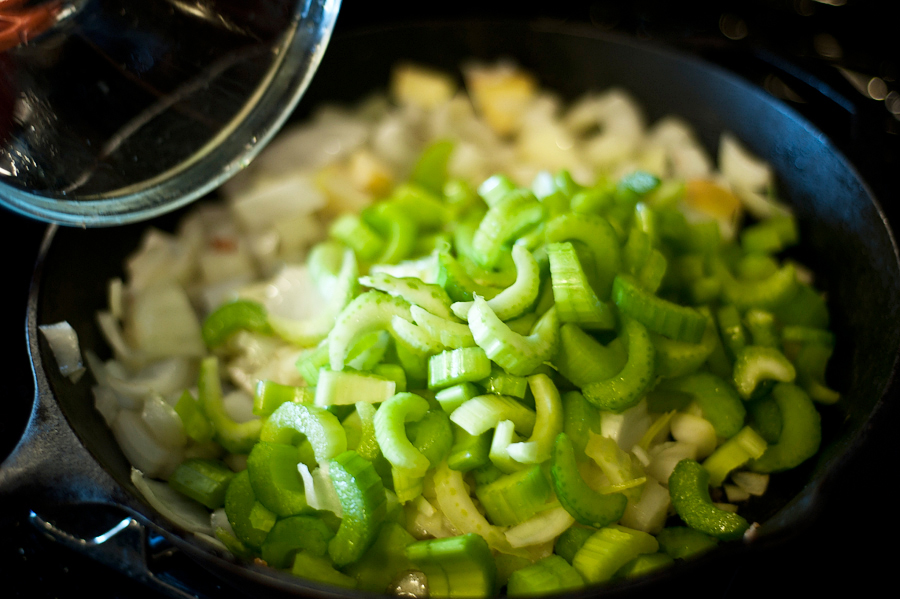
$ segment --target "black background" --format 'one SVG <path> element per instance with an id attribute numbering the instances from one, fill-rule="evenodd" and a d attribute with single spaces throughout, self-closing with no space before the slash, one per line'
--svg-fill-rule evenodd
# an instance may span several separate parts
<path id="1" fill-rule="evenodd" d="M 595 27 L 659 41 L 689 50 L 766 85 L 768 71 L 758 52 L 763 49 L 831 80 L 857 103 L 865 131 L 848 131 L 842 122 L 833 122 L 809 106 L 795 106 L 832 137 L 837 145 L 849 154 L 874 190 L 890 220 L 898 223 L 898 170 L 900 122 L 889 113 L 884 102 L 864 98 L 835 73 L 834 64 L 886 81 L 889 89 L 897 89 L 900 65 L 891 19 L 880 11 L 888 3 L 851 1 L 839 7 L 809 0 L 722 2 L 714 9 L 667 1 L 623 2 L 545 2 L 538 8 L 490 2 L 442 2 L 432 5 L 344 0 L 335 35 L 360 27 L 395 21 L 471 17 L 529 19 L 534 17 L 591 24 Z M 866 595 L 892 588 L 898 517 L 894 492 L 898 454 L 891 430 L 900 422 L 896 401 L 891 403 L 867 433 L 868 439 L 851 463 L 839 489 L 830 497 L 818 528 L 732 568 L 695 581 L 697 595 L 730 598 L 801 593 Z M 27 521 L 27 514 L 0 507 L 0 597 L 63 598 L 89 593 L 96 599 L 162 597 L 160 593 L 44 539 Z M 31 405 L 32 389 L 24 336 L 24 309 L 30 272 L 45 225 L 0 210 L 0 241 L 4 268 L 0 335 L 4 346 L 4 387 L 0 400 L 0 459 L 7 455 L 24 428 Z M 224 597 L 241 596 L 193 568 L 176 574 L 191 580 L 203 593 Z M 825 34 L 840 42 L 842 57 L 824 57 L 818 52 Z"/>

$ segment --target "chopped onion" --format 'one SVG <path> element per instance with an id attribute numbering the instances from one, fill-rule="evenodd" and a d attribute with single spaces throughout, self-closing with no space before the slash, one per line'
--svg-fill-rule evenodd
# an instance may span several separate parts
<path id="1" fill-rule="evenodd" d="M 666 484 L 668 479 L 678 462 L 686 458 L 693 459 L 697 459 L 697 448 L 694 444 L 679 442 L 662 443 L 652 450 L 652 458 L 650 463 L 646 469 L 646 474 Z"/>
<path id="2" fill-rule="evenodd" d="M 672 436 L 675 440 L 696 445 L 696 459 L 703 459 L 713 452 L 717 444 L 717 437 L 713 425 L 706 419 L 691 414 L 675 413 L 670 422 Z"/>
<path id="3" fill-rule="evenodd" d="M 738 486 L 733 484 L 724 484 L 723 487 L 727 498 L 730 503 L 737 503 L 745 501 L 749 499 L 750 493 Z"/>
<path id="4" fill-rule="evenodd" d="M 771 167 L 764 161 L 759 159 L 747 150 L 732 134 L 726 132 L 721 135 L 720 140 L 718 159 L 719 168 L 722 173 L 731 184 L 754 192 L 760 192 L 766 189 L 772 182 L 772 174 Z"/>
<path id="5" fill-rule="evenodd" d="M 96 384 L 92 389 L 94 397 L 94 405 L 97 410 L 103 417 L 108 426 L 111 426 L 117 415 L 120 409 L 119 401 L 115 394 L 111 389 Z"/>
<path id="6" fill-rule="evenodd" d="M 342 507 L 328 472 L 328 464 L 324 463 L 311 472 L 305 463 L 300 462 L 297 467 L 303 481 L 308 505 L 314 509 L 331 511 L 339 517 L 342 517 Z"/>
<path id="7" fill-rule="evenodd" d="M 508 529 L 504 533 L 511 546 L 515 548 L 536 545 L 553 541 L 557 537 L 573 524 L 575 520 L 563 507 L 559 506 L 541 512 L 532 518 Z"/>
<path id="8" fill-rule="evenodd" d="M 152 358 L 179 357 L 203 357 L 207 351 L 202 338 L 200 323 L 185 292 L 179 285 L 167 284 L 148 288 L 134 297 L 130 321 L 130 332 L 137 348 Z"/>
<path id="9" fill-rule="evenodd" d="M 736 471 L 731 474 L 731 480 L 739 487 L 752 495 L 761 496 L 765 493 L 769 482 L 769 475 L 767 474 L 745 471 Z"/>
<path id="10" fill-rule="evenodd" d="M 155 393 L 167 396 L 190 386 L 196 381 L 197 371 L 197 364 L 192 360 L 179 357 L 174 357 L 157 361 L 149 364 L 134 374 L 126 373 L 117 373 L 111 370 L 107 362 L 106 385 L 118 394 L 129 398 L 142 399 L 150 394 Z"/>
<path id="11" fill-rule="evenodd" d="M 210 524 L 210 516 L 208 510 L 201 504 L 174 490 L 166 483 L 151 479 L 137 468 L 132 468 L 131 480 L 147 500 L 150 505 L 164 517 L 179 526 L 191 532 L 208 535 L 212 535 L 214 532 Z"/>
<path id="12" fill-rule="evenodd" d="M 67 377 L 74 383 L 79 380 L 85 371 L 78 340 L 77 334 L 71 325 L 66 320 L 57 323 L 48 325 L 40 325 L 39 328 L 45 337 L 54 356 L 61 374 Z"/>
<path id="13" fill-rule="evenodd" d="M 126 457 L 132 465 L 151 477 L 166 479 L 182 460 L 184 455 L 179 451 L 168 449 L 156 440 L 138 413 L 128 410 L 121 410 L 117 416 L 111 427 L 113 434 Z"/>
<path id="14" fill-rule="evenodd" d="M 653 418 L 647 413 L 647 401 L 643 400 L 634 406 L 620 413 L 601 411 L 600 429 L 600 435 L 613 439 L 624 451 L 630 451 L 642 438 L 653 422 Z"/>
<path id="15" fill-rule="evenodd" d="M 181 419 L 175 410 L 158 395 L 154 394 L 147 397 L 144 402 L 141 417 L 153 437 L 165 447 L 178 450 L 186 445 L 187 439 Z"/>
<path id="16" fill-rule="evenodd" d="M 668 489 L 653 477 L 647 476 L 640 498 L 637 502 L 629 501 L 624 514 L 620 521 L 622 525 L 652 534 L 656 534 L 664 528 L 670 504 L 670 495 Z"/>

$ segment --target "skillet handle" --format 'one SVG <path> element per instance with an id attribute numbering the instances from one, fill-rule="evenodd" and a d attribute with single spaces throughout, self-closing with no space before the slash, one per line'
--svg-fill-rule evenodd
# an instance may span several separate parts
<path id="1" fill-rule="evenodd" d="M 116 505 L 127 508 L 133 506 L 133 501 L 107 471 L 98 463 L 71 428 L 49 389 L 48 382 L 36 369 L 34 378 L 36 390 L 32 410 L 25 432 L 12 452 L 0 465 L 0 504 L 21 509 L 34 509 L 40 511 L 41 507 L 75 504 L 93 504 Z"/>
<path id="2" fill-rule="evenodd" d="M 85 538 L 69 533 L 32 511 L 29 516 L 29 522 L 42 533 L 56 543 L 82 554 L 119 572 L 131 579 L 175 599 L 206 599 L 206 595 L 185 588 L 174 578 L 172 583 L 165 579 L 165 572 L 158 576 L 151 566 L 152 557 L 147 528 L 132 517 L 124 516 L 122 520 L 107 531 L 91 538 Z"/>

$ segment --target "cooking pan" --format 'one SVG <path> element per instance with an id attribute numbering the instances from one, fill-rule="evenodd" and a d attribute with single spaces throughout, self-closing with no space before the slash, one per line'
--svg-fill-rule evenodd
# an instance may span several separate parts
<path id="1" fill-rule="evenodd" d="M 865 443 L 866 431 L 896 393 L 894 374 L 900 341 L 897 299 L 900 283 L 897 248 L 879 204 L 854 167 L 816 127 L 760 89 L 716 67 L 667 49 L 582 29 L 509 23 L 406 25 L 335 38 L 298 112 L 297 119 L 321 102 L 352 102 L 385 85 L 394 62 L 407 59 L 457 73 L 461 60 L 511 58 L 538 75 L 541 82 L 567 99 L 615 85 L 627 88 L 640 100 L 650 121 L 674 113 L 692 122 L 702 143 L 714 154 L 720 132 L 728 129 L 774 166 L 781 196 L 795 208 L 803 242 L 795 257 L 817 273 L 817 286 L 826 292 L 838 343 L 829 374 L 830 384 L 842 392 L 841 402 L 823 409 L 824 444 L 821 453 L 794 471 L 774 476 L 767 495 L 748 504 L 746 517 L 763 523 L 755 542 L 726 544 L 710 554 L 641 580 L 619 583 L 603 591 L 617 596 L 645 590 L 721 594 L 709 576 L 766 551 L 818 524 L 823 500 L 841 483 L 849 458 Z M 135 248 L 146 224 L 123 227 L 93 230 L 50 227 L 41 250 L 28 300 L 27 333 L 36 391 L 32 414 L 23 438 L 0 468 L 0 499 L 32 508 L 36 514 L 74 505 L 110 506 L 128 516 L 115 543 L 88 542 L 40 519 L 36 521 L 58 539 L 173 596 L 187 596 L 184 590 L 169 586 L 146 570 L 148 530 L 164 536 L 171 544 L 216 576 L 251 595 L 333 597 L 349 595 L 232 558 L 169 522 L 150 507 L 130 481 L 130 467 L 93 405 L 90 376 L 74 384 L 61 375 L 37 326 L 67 319 L 79 334 L 82 348 L 91 348 L 103 357 L 108 355 L 93 315 L 106 304 L 107 279 L 122 275 L 123 258 Z M 153 226 L 173 230 L 180 212 L 153 221 Z M 709 587 L 697 589 L 697 576 L 705 576 Z M 594 596 L 596 589 L 587 589 L 571 596 Z"/>

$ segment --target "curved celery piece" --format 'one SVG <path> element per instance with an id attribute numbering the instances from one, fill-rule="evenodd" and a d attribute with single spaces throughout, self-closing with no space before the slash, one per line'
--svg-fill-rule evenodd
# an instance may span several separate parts
<path id="1" fill-rule="evenodd" d="M 519 463 L 534 464 L 542 463 L 551 457 L 557 436 L 562 432 L 564 416 L 561 397 L 554 383 L 546 374 L 538 374 L 527 377 L 528 385 L 535 399 L 535 409 L 536 417 L 531 436 L 525 441 L 511 444 L 508 448 L 509 455 Z"/>
<path id="2" fill-rule="evenodd" d="M 417 395 L 406 392 L 397 394 L 380 405 L 376 411 L 374 418 L 375 435 L 384 457 L 395 467 L 403 469 L 411 477 L 423 476 L 430 466 L 428 458 L 412 444 L 408 438 L 405 427 L 406 422 L 418 421 L 424 417 L 429 408 L 428 401 Z"/>
<path id="3" fill-rule="evenodd" d="M 346 434 L 337 417 L 325 409 L 318 406 L 294 403 L 285 403 L 275 410 L 262 427 L 259 437 L 261 441 L 291 444 L 296 444 L 305 437 L 312 446 L 317 462 L 322 463 L 345 451 L 347 446 Z"/>
<path id="4" fill-rule="evenodd" d="M 383 272 L 379 272 L 365 276 L 359 278 L 359 283 L 363 286 L 378 290 L 403 299 L 411 305 L 418 306 L 439 317 L 450 320 L 454 317 L 450 312 L 451 299 L 443 288 L 435 284 L 428 284 L 415 277 L 396 277 Z"/>
<path id="5" fill-rule="evenodd" d="M 512 249 L 512 257 L 516 267 L 517 276 L 514 283 L 487 301 L 488 304 L 500 320 L 506 321 L 521 315 L 528 308 L 533 305 L 537 298 L 540 287 L 540 272 L 538 264 L 529 250 L 522 245 L 514 245 Z M 454 314 L 465 321 L 474 302 L 455 302 L 451 307 Z"/>
<path id="6" fill-rule="evenodd" d="M 543 219 L 545 215 L 545 208 L 529 190 L 517 189 L 504 195 L 502 199 L 489 208 L 474 234 L 472 242 L 474 259 L 482 268 L 491 268 L 495 266 L 502 250 L 502 246 L 518 237 Z"/>
<path id="7" fill-rule="evenodd" d="M 470 329 L 466 323 L 461 323 L 437 316 L 418 306 L 412 304 L 410 311 L 414 322 L 426 331 L 445 349 L 456 349 L 464 347 L 471 347 L 476 345 Z"/>
<path id="8" fill-rule="evenodd" d="M 712 319 L 708 319 L 706 329 L 699 343 L 688 343 L 674 340 L 658 334 L 651 334 L 656 356 L 656 372 L 661 377 L 672 377 L 688 374 L 699 370 L 717 347 L 718 335 Z"/>
<path id="9" fill-rule="evenodd" d="M 593 337 L 575 324 L 565 322 L 560 328 L 558 349 L 552 361 L 557 370 L 576 386 L 582 388 L 591 383 L 610 378 L 620 372 L 626 363 L 627 355 L 623 352 L 619 352 L 613 347 L 603 345 Z"/>
<path id="10" fill-rule="evenodd" d="M 359 440 L 355 449 L 359 455 L 368 460 L 373 461 L 382 455 L 375 433 L 374 420 L 376 412 L 376 408 L 372 403 L 366 402 L 357 402 L 355 406 L 360 425 L 360 433 Z"/>
<path id="11" fill-rule="evenodd" d="M 428 583 L 429 596 L 437 598 L 470 598 L 474 599 L 493 596 L 497 571 L 490 547 L 480 535 L 470 533 L 457 536 L 417 541 L 406 546 L 405 552 L 406 558 L 414 564 L 417 569 L 425 573 Z"/>
<path id="12" fill-rule="evenodd" d="M 410 256 L 415 245 L 418 229 L 416 223 L 399 207 L 389 202 L 378 202 L 363 210 L 361 218 L 377 232 L 384 241 L 380 253 L 372 257 L 373 262 L 381 264 L 394 264 Z"/>
<path id="13" fill-rule="evenodd" d="M 565 213 L 550 220 L 544 230 L 544 236 L 547 243 L 570 241 L 577 241 L 582 243 L 590 250 L 594 257 L 596 276 L 595 292 L 600 300 L 604 301 L 609 298 L 614 277 L 621 267 L 621 253 L 618 236 L 613 228 L 605 218 L 592 214 Z"/>
<path id="14" fill-rule="evenodd" d="M 616 276 L 613 282 L 612 299 L 622 313 L 640 322 L 651 331 L 679 341 L 691 343 L 700 343 L 707 326 L 707 317 L 696 309 L 688 306 L 682 306 L 656 296 L 640 287 L 632 277 L 620 274 Z"/>
<path id="15" fill-rule="evenodd" d="M 571 242 L 560 242 L 546 245 L 546 249 L 549 260 L 552 290 L 560 321 L 576 323 L 586 328 L 597 329 L 611 329 L 615 327 L 616 318 L 609 304 L 600 300 L 589 283 L 577 254 Z"/>
<path id="16" fill-rule="evenodd" d="M 319 557 L 324 556 L 327 551 L 328 543 L 334 534 L 321 519 L 314 516 L 292 516 L 278 521 L 269 532 L 261 547 L 261 556 L 268 566 L 278 569 L 286 568 L 291 562 L 293 555 L 299 551 L 305 551 Z"/>
<path id="17" fill-rule="evenodd" d="M 796 369 L 780 350 L 775 348 L 759 346 L 747 346 L 737 355 L 734 366 L 734 380 L 736 388 L 743 399 L 750 399 L 760 382 L 764 380 L 774 380 L 786 383 L 792 383 L 796 377 Z"/>
<path id="18" fill-rule="evenodd" d="M 329 227 L 329 235 L 347 246 L 363 261 L 371 261 L 384 249 L 385 242 L 374 228 L 367 223 L 357 214 L 346 213 L 337 217 Z"/>
<path id="19" fill-rule="evenodd" d="M 550 555 L 524 568 L 515 571 L 510 575 L 507 585 L 507 597 L 534 597 L 574 590 L 584 586 L 584 582 L 579 573 L 564 559 L 557 555 Z"/>
<path id="20" fill-rule="evenodd" d="M 674 509 L 685 523 L 692 528 L 721 540 L 738 540 L 749 527 L 749 523 L 740 515 L 720 509 L 713 504 L 709 492 L 709 472 L 695 460 L 683 459 L 676 466 L 669 479 L 669 489 Z"/>
<path id="21" fill-rule="evenodd" d="M 573 558 L 572 565 L 582 576 L 586 583 L 595 584 L 609 581 L 621 567 L 639 555 L 658 552 L 658 544 L 655 538 L 647 533 L 617 525 L 611 525 L 598 530 L 588 538 Z"/>
<path id="22" fill-rule="evenodd" d="M 744 424 L 746 416 L 746 409 L 738 394 L 729 382 L 711 373 L 700 372 L 662 381 L 657 388 L 661 390 L 672 390 L 689 394 L 698 405 L 704 418 L 712 424 L 718 436 L 725 438 L 731 438 L 740 431 Z"/>
<path id="23" fill-rule="evenodd" d="M 410 181 L 435 194 L 441 194 L 447 179 L 448 162 L 455 146 L 454 140 L 442 139 L 431 143 L 422 151 L 413 167 L 410 177 Z"/>
<path id="24" fill-rule="evenodd" d="M 714 537 L 689 527 L 679 526 L 671 526 L 665 528 L 656 535 L 662 552 L 674 559 L 683 559 L 693 557 L 715 548 L 718 544 L 718 539 Z"/>
<path id="25" fill-rule="evenodd" d="M 259 548 L 265 540 L 267 535 L 276 522 L 277 516 L 258 501 L 252 487 L 248 472 L 244 470 L 233 477 L 226 492 L 224 508 L 228 520 L 238 540 L 245 545 L 255 548 Z"/>
<path id="26" fill-rule="evenodd" d="M 563 432 L 556 437 L 550 470 L 551 478 L 557 498 L 569 514 L 579 523 L 597 528 L 601 528 L 619 520 L 624 513 L 627 503 L 625 495 L 617 493 L 603 495 L 590 488 L 584 481 L 578 469 L 572 440 Z"/>
<path id="27" fill-rule="evenodd" d="M 452 300 L 459 302 L 472 301 L 476 294 L 485 298 L 491 298 L 500 293 L 501 289 L 480 284 L 473 280 L 456 258 L 446 251 L 438 252 L 438 262 L 437 283 L 445 290 Z"/>
<path id="28" fill-rule="evenodd" d="M 207 347 L 214 348 L 224 344 L 230 336 L 239 330 L 247 330 L 270 335 L 273 329 L 269 326 L 267 310 L 260 304 L 249 300 L 237 300 L 222 305 L 205 318 L 201 328 L 201 334 Z"/>
<path id="29" fill-rule="evenodd" d="M 201 362 L 198 384 L 199 403 L 215 431 L 215 440 L 229 452 L 239 454 L 248 454 L 259 438 L 262 422 L 256 419 L 240 423 L 233 420 L 227 413 L 224 406 L 221 385 L 218 370 L 218 359 L 213 356 L 204 358 Z"/>
<path id="30" fill-rule="evenodd" d="M 798 386 L 782 383 L 775 386 L 771 394 L 780 409 L 783 422 L 782 431 L 777 443 L 770 445 L 761 457 L 750 462 L 749 468 L 757 472 L 767 473 L 781 471 L 796 467 L 816 453 L 821 442 L 821 418 L 814 404 L 807 394 Z"/>
<path id="31" fill-rule="evenodd" d="M 600 427 L 600 413 L 584 397 L 582 393 L 575 391 L 568 391 L 562 395 L 563 415 L 563 432 L 570 438 L 577 456 L 583 454 L 593 428 Z"/>
<path id="32" fill-rule="evenodd" d="M 310 273 L 323 299 L 323 309 L 311 318 L 302 320 L 285 317 L 274 314 L 269 314 L 269 323 L 273 331 L 284 340 L 300 346 L 313 346 L 327 337 L 341 311 L 348 305 L 356 294 L 358 289 L 358 267 L 354 251 L 347 249 L 343 249 L 339 270 L 334 274 L 328 273 L 328 265 L 318 264 L 314 275 L 313 263 L 326 261 L 324 248 L 320 253 L 321 259 L 315 260 L 310 256 Z"/>
<path id="33" fill-rule="evenodd" d="M 329 461 L 329 473 L 342 508 L 342 517 L 337 533 L 329 542 L 328 552 L 336 567 L 343 567 L 358 560 L 374 542 L 386 515 L 386 494 L 380 477 L 372 464 L 353 450 L 341 453 Z"/>
<path id="34" fill-rule="evenodd" d="M 330 364 L 332 371 L 342 370 L 348 353 L 355 343 L 365 334 L 380 330 L 391 330 L 391 320 L 394 315 L 409 320 L 411 319 L 409 302 L 380 291 L 369 291 L 354 298 L 341 312 L 337 317 L 333 327 L 327 338 Z"/>
<path id="35" fill-rule="evenodd" d="M 466 382 L 473 382 L 482 380 L 491 374 L 491 362 L 482 348 L 475 346 L 443 351 L 430 357 L 428 363 L 428 389 L 440 389 Z"/>
<path id="36" fill-rule="evenodd" d="M 745 281 L 736 279 L 721 260 L 717 260 L 714 264 L 715 275 L 722 281 L 722 294 L 727 303 L 735 305 L 741 311 L 751 308 L 758 308 L 766 310 L 772 310 L 788 300 L 797 293 L 798 285 L 795 268 L 789 262 L 767 278 L 761 280 Z"/>
<path id="37" fill-rule="evenodd" d="M 425 329 L 414 324 L 404 317 L 397 315 L 393 315 L 391 319 L 390 333 L 397 344 L 401 344 L 420 358 L 425 359 L 442 351 L 443 347 L 435 337 Z"/>
<path id="38" fill-rule="evenodd" d="M 559 322 L 555 307 L 547 311 L 536 324 L 530 336 L 522 336 L 511 331 L 508 326 L 497 317 L 487 304 L 486 300 L 476 297 L 469 313 L 469 326 L 477 345 L 483 349 L 489 358 L 511 374 L 519 376 L 526 376 L 532 373 L 535 369 L 553 356 L 558 345 L 559 331 Z"/>
<path id="39" fill-rule="evenodd" d="M 454 442 L 454 436 L 452 427 L 448 414 L 439 408 L 428 410 L 425 416 L 413 425 L 411 433 L 412 444 L 428 459 L 431 466 L 436 466 L 446 458 Z"/>
<path id="40" fill-rule="evenodd" d="M 536 416 L 534 411 L 511 397 L 491 394 L 476 396 L 465 402 L 450 414 L 451 421 L 458 425 L 471 435 L 480 435 L 497 426 L 499 422 L 509 420 L 514 423 L 516 431 L 524 435 L 530 435 L 535 425 Z"/>
<path id="41" fill-rule="evenodd" d="M 607 379 L 590 383 L 583 387 L 582 391 L 586 399 L 599 409 L 620 412 L 638 403 L 644 394 L 654 384 L 655 352 L 646 328 L 636 320 L 626 317 L 623 328 L 623 334 L 627 340 L 628 356 L 625 365 L 619 373 Z"/>
<path id="42" fill-rule="evenodd" d="M 803 345 L 798 351 L 794 361 L 797 372 L 797 382 L 809 394 L 810 398 L 819 403 L 826 404 L 834 404 L 840 397 L 840 393 L 828 387 L 825 382 L 825 373 L 828 361 L 832 354 L 832 346 L 816 342 L 811 342 Z"/>
<path id="43" fill-rule="evenodd" d="M 279 516 L 292 516 L 308 509 L 303 482 L 298 470 L 300 459 L 300 452 L 294 445 L 261 441 L 254 446 L 247 459 L 247 469 L 253 489 L 258 501 Z"/>

